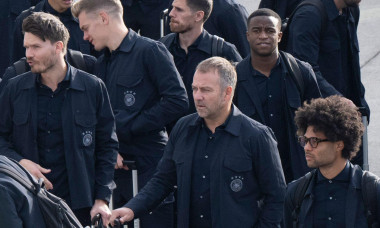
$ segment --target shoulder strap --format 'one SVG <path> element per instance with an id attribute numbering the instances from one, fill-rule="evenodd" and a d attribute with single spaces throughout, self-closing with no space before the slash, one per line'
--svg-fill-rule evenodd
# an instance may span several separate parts
<path id="1" fill-rule="evenodd" d="M 168 50 L 169 48 L 173 42 L 176 35 L 176 33 L 171 33 L 163 37 L 159 40 L 161 42 L 165 45 Z"/>
<path id="2" fill-rule="evenodd" d="M 295 198 L 291 199 L 294 206 L 294 208 L 292 212 L 293 228 L 296 228 L 298 225 L 299 220 L 298 215 L 299 217 L 300 210 L 306 191 L 308 188 L 316 170 L 311 170 L 313 171 L 309 172 L 299 180 L 298 184 L 295 191 L 294 197 Z"/>
<path id="3" fill-rule="evenodd" d="M 67 60 L 70 64 L 78 69 L 82 70 L 86 72 L 88 72 L 87 66 L 85 63 L 83 55 L 80 51 L 72 50 L 73 49 L 68 49 L 67 52 Z"/>
<path id="4" fill-rule="evenodd" d="M 297 88 L 300 93 L 301 98 L 301 102 L 305 101 L 304 100 L 304 93 L 305 89 L 303 77 L 300 69 L 296 60 L 292 55 L 282 51 L 280 51 L 280 55 L 281 55 L 283 62 L 284 60 L 285 65 L 288 70 L 291 77 L 296 83 Z"/>
<path id="5" fill-rule="evenodd" d="M 15 66 L 16 75 L 19 75 L 28 71 L 28 67 L 29 67 L 27 64 L 26 57 L 24 57 L 14 63 L 13 64 L 14 68 Z"/>
<path id="6" fill-rule="evenodd" d="M 378 203 L 377 194 L 377 190 L 380 186 L 379 183 L 380 179 L 378 177 L 371 173 L 367 171 L 363 171 L 362 182 L 362 192 L 363 202 L 365 207 L 367 220 L 368 224 L 368 227 L 379 227 L 379 222 L 377 216 L 378 208 L 377 201 Z"/>
<path id="7" fill-rule="evenodd" d="M 35 186 L 29 181 L 16 172 L 9 169 L 5 167 L 0 167 L 0 172 L 5 174 L 9 176 L 13 179 L 20 183 L 22 185 L 28 190 L 34 194 L 37 194 Z"/>
<path id="8" fill-rule="evenodd" d="M 223 51 L 222 53 L 224 39 L 218 36 L 214 35 L 212 35 L 212 46 L 211 53 L 212 51 L 212 56 L 218 56 L 222 57 L 223 53 Z"/>

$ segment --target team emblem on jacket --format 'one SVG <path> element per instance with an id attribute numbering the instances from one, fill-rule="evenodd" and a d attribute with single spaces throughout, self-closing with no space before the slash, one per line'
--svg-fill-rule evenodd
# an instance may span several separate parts
<path id="1" fill-rule="evenodd" d="M 243 186 L 243 182 L 244 178 L 240 176 L 233 176 L 235 177 L 231 177 L 231 181 L 232 180 L 230 184 L 230 187 L 233 192 L 238 192 L 242 190 Z"/>
<path id="2" fill-rule="evenodd" d="M 125 94 L 124 99 L 124 103 L 125 101 L 126 106 L 129 106 L 127 107 L 134 105 L 135 103 L 135 95 L 137 94 L 132 91 L 127 91 L 123 94 Z"/>
<path id="3" fill-rule="evenodd" d="M 93 139 L 92 132 L 90 131 L 86 131 L 82 133 L 83 137 L 82 141 L 84 146 L 86 146 L 86 147 L 91 145 L 93 141 Z"/>

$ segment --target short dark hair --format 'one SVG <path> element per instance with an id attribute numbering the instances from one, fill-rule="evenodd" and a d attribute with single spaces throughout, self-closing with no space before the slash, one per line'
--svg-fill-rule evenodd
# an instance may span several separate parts
<path id="1" fill-rule="evenodd" d="M 32 34 L 38 37 L 44 41 L 48 40 L 52 43 L 59 42 L 57 41 L 62 41 L 64 46 L 64 53 L 66 53 L 67 48 L 67 44 L 70 36 L 68 31 L 64 24 L 55 16 L 48 13 L 40 12 L 35 12 L 23 20 L 22 27 L 22 31 L 24 35 L 27 32 Z"/>
<path id="2" fill-rule="evenodd" d="M 326 98 L 322 98 L 314 99 L 309 103 L 304 102 L 304 106 L 299 108 L 295 113 L 295 122 L 298 129 L 297 134 L 302 137 L 305 134 L 307 127 L 312 126 L 316 132 L 320 132 L 326 135 L 327 139 L 334 142 L 342 140 L 344 144 L 342 152 L 342 157 L 348 159 L 353 158 L 359 150 L 364 129 L 358 109 L 349 103 L 347 99 L 336 95 Z"/>
<path id="3" fill-rule="evenodd" d="M 248 27 L 250 22 L 252 18 L 259 16 L 267 16 L 269 17 L 272 16 L 279 20 L 280 30 L 281 28 L 281 21 L 282 21 L 280 16 L 274 11 L 270 9 L 266 8 L 262 8 L 255 11 L 251 14 L 249 16 L 247 19 L 247 27 Z"/>
<path id="4" fill-rule="evenodd" d="M 203 22 L 205 22 L 209 17 L 212 11 L 213 5 L 213 0 L 186 0 L 187 4 L 191 10 L 196 11 L 203 11 L 204 13 Z"/>

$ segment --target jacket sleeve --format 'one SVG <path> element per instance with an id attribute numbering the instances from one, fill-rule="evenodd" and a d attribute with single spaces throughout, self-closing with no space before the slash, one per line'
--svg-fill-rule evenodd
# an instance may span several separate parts
<path id="1" fill-rule="evenodd" d="M 96 160 L 95 163 L 95 198 L 105 200 L 109 202 L 111 195 L 113 186 L 114 168 L 116 161 L 118 146 L 114 116 L 111 107 L 107 91 L 105 86 L 103 82 L 98 78 L 99 84 L 99 88 L 95 91 L 97 91 L 97 121 L 96 130 L 95 153 Z"/>
<path id="2" fill-rule="evenodd" d="M 17 160 L 15 161 L 19 161 L 24 158 L 18 153 L 15 150 L 11 142 L 11 138 L 13 126 L 12 113 L 11 94 L 11 90 L 10 86 L 6 86 L 3 91 L 0 92 L 0 148 L 0 155 L 3 155 L 10 158 Z"/>
<path id="3" fill-rule="evenodd" d="M 160 98 L 156 103 L 149 108 L 141 111 L 131 123 L 130 130 L 132 134 L 138 134 L 155 130 L 160 129 L 175 120 L 185 115 L 188 109 L 188 99 L 185 87 L 175 66 L 173 58 L 169 52 L 163 44 L 159 42 L 156 42 L 145 54 L 146 58 L 144 60 L 144 67 L 147 68 L 150 79 L 157 90 Z"/>
<path id="4" fill-rule="evenodd" d="M 251 148 L 253 154 L 254 170 L 258 179 L 258 185 L 263 198 L 260 216 L 259 218 L 258 227 L 262 228 L 265 227 L 280 227 L 280 224 L 283 217 L 283 208 L 286 186 L 283 172 L 276 141 L 273 133 L 269 128 L 265 127 L 257 136 L 250 139 Z"/>
<path id="5" fill-rule="evenodd" d="M 331 95 L 340 94 L 331 84 L 326 81 L 320 71 L 318 63 L 320 44 L 320 37 L 321 29 L 322 25 L 321 16 L 317 8 L 310 6 L 305 6 L 297 10 L 290 24 L 288 41 L 287 46 L 287 51 L 297 58 L 303 61 L 310 63 L 313 68 L 315 72 L 318 84 L 323 97 L 326 97 Z"/>

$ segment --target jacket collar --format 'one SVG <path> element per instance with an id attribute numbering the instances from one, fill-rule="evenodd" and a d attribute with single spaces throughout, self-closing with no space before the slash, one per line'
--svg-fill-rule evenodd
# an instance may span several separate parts
<path id="1" fill-rule="evenodd" d="M 252 65 L 251 62 L 251 56 L 249 55 L 241 61 L 241 62 L 237 65 L 240 66 L 244 69 L 250 69 L 250 73 L 248 74 L 239 74 L 237 80 L 240 81 L 244 81 L 249 79 L 247 77 L 253 76 L 255 74 L 255 70 Z M 282 73 L 285 75 L 288 74 L 288 70 L 283 61 L 281 55 L 279 55 L 279 57 L 274 67 L 276 67 L 279 65 L 280 65 Z"/>
<path id="2" fill-rule="evenodd" d="M 235 136 L 239 136 L 240 134 L 240 130 L 242 122 L 241 119 L 242 114 L 240 110 L 234 105 L 232 105 L 231 108 L 231 112 L 225 123 L 224 122 L 225 126 L 224 130 L 229 133 Z M 189 127 L 190 130 L 193 130 L 198 127 L 201 127 L 203 123 L 203 118 L 201 118 L 196 112 L 195 114 L 195 118 L 190 122 Z"/>
<path id="3" fill-rule="evenodd" d="M 204 52 L 210 55 L 212 54 L 212 49 L 211 51 L 212 45 L 212 35 L 208 33 L 204 28 L 202 32 L 200 35 L 194 42 L 194 43 L 189 46 L 189 48 L 195 48 Z M 179 34 L 177 33 L 173 41 L 173 44 L 171 45 L 177 45 L 175 46 L 180 47 L 179 40 Z"/>
<path id="4" fill-rule="evenodd" d="M 120 45 L 114 52 L 125 52 L 127 53 L 131 51 L 137 40 L 139 36 L 136 32 L 129 28 L 128 27 L 128 32 L 124 39 L 122 41 Z M 111 53 L 108 48 L 107 48 L 104 55 L 105 55 L 106 58 L 109 58 L 111 55 Z"/>
<path id="5" fill-rule="evenodd" d="M 76 77 L 78 72 L 78 70 L 70 65 L 66 62 L 66 63 L 68 67 L 68 71 L 66 77 L 70 77 L 70 84 L 69 88 L 72 89 L 81 91 L 85 91 L 85 87 L 82 81 Z M 21 85 L 21 89 L 28 89 L 35 88 L 36 84 L 37 77 L 38 75 L 31 72 L 29 72 L 25 74 L 32 74 L 28 76 L 26 76 L 24 81 Z"/>

